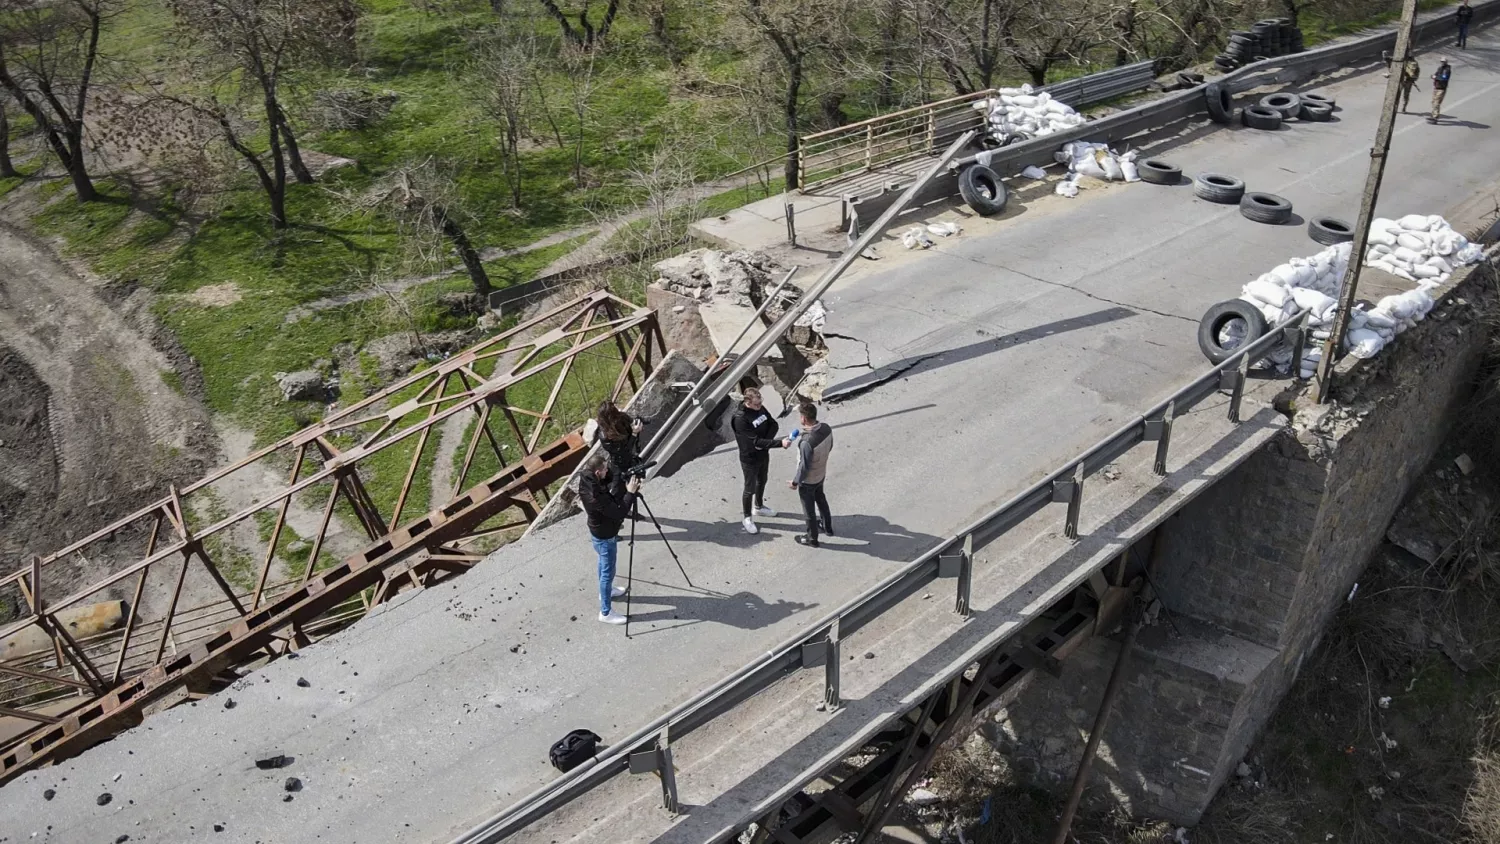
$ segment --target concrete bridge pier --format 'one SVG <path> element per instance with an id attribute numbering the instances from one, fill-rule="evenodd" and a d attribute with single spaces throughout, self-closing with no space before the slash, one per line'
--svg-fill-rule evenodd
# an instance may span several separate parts
<path id="1" fill-rule="evenodd" d="M 1409 488 L 1436 451 L 1470 395 L 1488 337 L 1485 315 L 1494 306 L 1495 270 L 1483 264 L 1471 271 L 1454 274 L 1430 317 L 1371 360 L 1343 364 L 1335 403 L 1318 407 L 1309 388 L 1283 395 L 1277 404 L 1294 419 L 1289 429 L 1161 526 L 1154 584 L 1161 604 L 1155 623 L 1143 630 L 1091 775 L 1090 799 L 1114 799 L 1134 813 L 1195 825 L 1219 789 L 1229 780 L 1319 640 L 1336 608 L 1347 599 Z M 1068 787 L 1120 644 L 1099 636 L 1066 660 L 1060 679 L 1040 674 L 987 731 L 1021 768 L 1034 770 L 1041 782 Z"/>

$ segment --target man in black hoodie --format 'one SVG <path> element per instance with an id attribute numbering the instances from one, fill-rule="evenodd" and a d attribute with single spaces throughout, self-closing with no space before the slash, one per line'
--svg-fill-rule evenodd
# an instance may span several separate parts
<path id="1" fill-rule="evenodd" d="M 1473 15 L 1473 10 L 1468 0 L 1462 0 L 1454 15 L 1458 33 L 1456 46 L 1460 48 L 1466 48 L 1468 31 Z"/>
<path id="2" fill-rule="evenodd" d="M 743 400 L 734 413 L 731 426 L 736 438 L 744 481 L 742 496 L 743 529 L 750 534 L 759 533 L 753 516 L 774 517 L 777 511 L 765 506 L 764 495 L 769 469 L 769 449 L 783 445 L 776 437 L 778 423 L 763 406 L 761 392 L 752 386 L 743 390 Z"/>
<path id="3" fill-rule="evenodd" d="M 623 596 L 627 589 L 613 585 L 616 570 L 618 535 L 624 520 L 630 517 L 640 484 L 640 477 L 632 477 L 618 487 L 614 482 L 608 456 L 596 453 L 587 463 L 579 479 L 578 490 L 580 500 L 587 517 L 587 524 L 598 560 L 600 606 L 599 621 L 610 624 L 624 624 L 627 617 L 612 612 L 612 598 Z"/>

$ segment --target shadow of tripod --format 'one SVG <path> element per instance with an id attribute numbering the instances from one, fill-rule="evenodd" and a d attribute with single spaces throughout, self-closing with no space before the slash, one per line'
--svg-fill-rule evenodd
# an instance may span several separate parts
<path id="1" fill-rule="evenodd" d="M 639 519 L 639 506 L 644 505 L 649 518 L 666 548 L 682 574 L 689 588 L 695 588 L 675 551 L 671 546 L 660 525 L 641 491 L 636 491 L 631 510 L 631 526 L 628 550 L 625 636 L 630 638 L 631 598 L 633 591 L 633 565 L 636 534 L 636 525 Z"/>

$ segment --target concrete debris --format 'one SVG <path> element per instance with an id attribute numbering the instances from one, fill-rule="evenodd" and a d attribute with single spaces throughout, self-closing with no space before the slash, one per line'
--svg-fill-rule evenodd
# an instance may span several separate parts
<path id="1" fill-rule="evenodd" d="M 233 709 L 237 705 L 236 701 L 232 698 L 225 699 L 224 708 L 227 709 Z"/>
<path id="2" fill-rule="evenodd" d="M 1249 764 L 1242 762 L 1236 767 L 1236 775 L 1240 778 L 1248 778 L 1252 776 L 1252 770 Z"/>
<path id="3" fill-rule="evenodd" d="M 1495 510 L 1489 494 L 1472 482 L 1448 468 L 1422 476 L 1397 512 L 1386 532 L 1386 539 L 1429 565 L 1437 563 L 1459 546 L 1465 534 L 1472 525 L 1483 524 Z M 1462 467 L 1456 459 L 1455 463 L 1462 472 Z"/>
<path id="4" fill-rule="evenodd" d="M 941 797 L 928 789 L 921 788 L 917 788 L 912 790 L 908 796 L 907 801 L 913 805 L 918 806 L 929 806 L 941 802 Z"/>
<path id="5" fill-rule="evenodd" d="M 43 794 L 44 800 L 50 801 L 55 798 L 56 792 L 54 789 L 49 788 L 44 790 Z"/>
<path id="6" fill-rule="evenodd" d="M 302 790 L 302 783 L 298 777 L 288 777 L 284 783 L 284 790 L 290 793 L 294 793 Z"/>
<path id="7" fill-rule="evenodd" d="M 1189 844 L 1189 841 L 1186 828 L 1178 827 L 1175 831 L 1172 840 L 1173 844 Z"/>
<path id="8" fill-rule="evenodd" d="M 124 773 L 116 773 L 111 780 L 114 782 L 118 782 L 122 777 Z"/>
<path id="9" fill-rule="evenodd" d="M 224 826 L 220 824 L 213 824 L 213 831 L 217 833 L 223 832 Z"/>
<path id="10" fill-rule="evenodd" d="M 112 794 L 108 792 L 103 792 L 96 799 L 96 804 L 99 806 L 104 806 L 109 804 L 113 799 Z"/>
<path id="11" fill-rule="evenodd" d="M 765 292 L 775 287 L 778 281 L 773 279 L 773 274 L 779 275 L 782 269 L 775 261 L 762 253 L 743 250 L 728 253 L 711 249 L 698 249 L 660 261 L 653 268 L 657 276 L 655 287 L 704 302 L 715 301 L 752 308 L 758 307 Z M 789 283 L 781 297 L 794 303 L 801 293 L 800 289 Z"/>
<path id="12" fill-rule="evenodd" d="M 303 677 L 299 677 L 296 682 L 296 685 L 301 688 L 306 688 L 310 687 L 310 682 Z"/>
<path id="13" fill-rule="evenodd" d="M 875 655 L 873 651 L 869 651 L 864 654 L 864 658 L 868 660 L 870 659 L 874 659 Z"/>
<path id="14" fill-rule="evenodd" d="M 1109 481 L 1116 481 L 1121 475 L 1121 471 L 1116 464 L 1108 464 L 1101 471 L 1104 478 Z"/>
<path id="15" fill-rule="evenodd" d="M 1474 464 L 1472 459 L 1465 453 L 1456 457 L 1454 461 L 1455 465 L 1464 476 L 1470 475 L 1474 469 Z"/>
<path id="16" fill-rule="evenodd" d="M 255 760 L 256 767 L 262 770 L 270 770 L 285 767 L 291 763 L 291 758 L 281 754 L 277 754 Z"/>
<path id="17" fill-rule="evenodd" d="M 1390 706 L 1392 698 L 1389 696 L 1383 696 L 1378 699 L 1377 704 L 1380 709 L 1388 709 Z"/>
<path id="18" fill-rule="evenodd" d="M 1370 786 L 1367 790 L 1367 792 L 1371 798 L 1377 801 L 1381 799 L 1384 796 L 1385 792 L 1384 788 L 1380 786 Z"/>
<path id="19" fill-rule="evenodd" d="M 122 834 L 115 839 L 115 844 L 124 844 L 124 842 L 128 842 L 131 837 L 127 834 Z"/>
<path id="20" fill-rule="evenodd" d="M 282 392 L 284 401 L 324 401 L 330 399 L 332 391 L 331 386 L 320 372 L 309 369 L 289 373 L 279 372 L 274 376 Z"/>

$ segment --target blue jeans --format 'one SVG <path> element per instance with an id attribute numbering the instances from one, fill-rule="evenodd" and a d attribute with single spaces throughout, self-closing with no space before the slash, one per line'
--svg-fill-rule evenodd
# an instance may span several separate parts
<path id="1" fill-rule="evenodd" d="M 609 615 L 612 609 L 611 593 L 616 570 L 618 538 L 602 539 L 591 537 L 592 544 L 598 555 L 599 586 L 600 598 L 600 614 Z"/>

